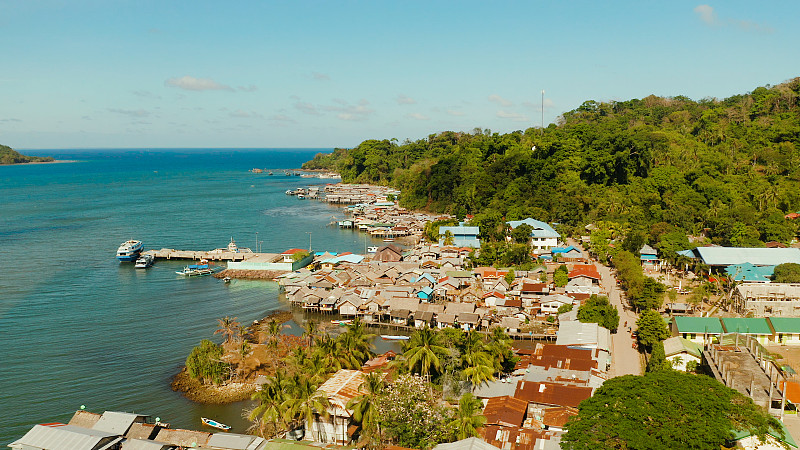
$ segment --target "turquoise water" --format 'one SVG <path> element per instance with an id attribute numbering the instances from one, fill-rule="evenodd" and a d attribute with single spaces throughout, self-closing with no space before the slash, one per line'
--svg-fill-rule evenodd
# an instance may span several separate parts
<path id="1" fill-rule="evenodd" d="M 229 286 L 211 277 L 186 279 L 175 274 L 183 263 L 159 261 L 149 270 L 135 270 L 131 264 L 119 264 L 113 255 L 121 242 L 133 238 L 143 240 L 146 248 L 211 249 L 225 246 L 233 236 L 239 246 L 255 248 L 256 232 L 263 252 L 279 252 L 292 247 L 307 248 L 310 236 L 314 250 L 364 252 L 363 235 L 327 225 L 336 217 L 343 217 L 342 210 L 322 203 L 284 195 L 285 190 L 327 181 L 287 176 L 275 169 L 274 175 L 248 173 L 254 167 L 273 169 L 296 168 L 321 150 L 241 150 L 231 151 L 194 149 L 186 150 L 53 150 L 24 152 L 78 161 L 73 163 L 0 166 L 0 406 L 5 425 L 0 428 L 0 445 L 4 446 L 25 433 L 33 424 L 68 420 L 80 404 L 95 412 L 115 410 L 152 414 L 177 427 L 200 429 L 200 416 L 211 416 L 243 432 L 247 424 L 240 416 L 243 404 L 220 406 L 196 405 L 169 389 L 168 385 L 192 347 L 215 332 L 216 319 L 230 314 L 247 323 L 286 306 L 278 298 L 278 284 L 271 282 L 234 280 Z"/>

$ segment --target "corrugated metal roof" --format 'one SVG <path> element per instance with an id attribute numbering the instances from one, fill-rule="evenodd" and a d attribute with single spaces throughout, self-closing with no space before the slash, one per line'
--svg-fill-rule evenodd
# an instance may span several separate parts
<path id="1" fill-rule="evenodd" d="M 265 440 L 256 436 L 231 433 L 215 433 L 210 437 L 206 446 L 211 447 L 216 447 L 224 449 L 245 450 L 255 448 L 253 444 L 258 445 Z"/>
<path id="2" fill-rule="evenodd" d="M 364 373 L 358 370 L 340 369 L 329 379 L 318 388 L 326 393 L 330 403 L 342 409 L 346 409 L 347 403 L 354 398 L 361 395 L 360 387 L 364 380 Z"/>
<path id="3" fill-rule="evenodd" d="M 480 439 L 473 437 L 450 443 L 445 443 L 437 445 L 433 450 L 498 450 L 500 449 Z"/>
<path id="4" fill-rule="evenodd" d="M 531 235 L 534 237 L 545 238 L 551 237 L 557 238 L 561 235 L 553 229 L 549 224 L 528 217 L 527 219 L 507 222 L 511 227 L 513 229 L 523 224 L 527 224 L 533 228 Z"/>
<path id="5" fill-rule="evenodd" d="M 771 335 L 772 333 L 765 318 L 723 318 L 722 321 L 725 329 L 727 333 L 753 334 L 758 335 Z"/>
<path id="6" fill-rule="evenodd" d="M 119 435 L 124 435 L 135 421 L 143 422 L 147 415 L 142 415 L 130 413 L 111 411 L 106 411 L 96 423 L 93 427 L 94 430 L 106 431 L 107 432 Z"/>
<path id="7" fill-rule="evenodd" d="M 149 440 L 142 439 L 126 439 L 122 445 L 121 450 L 161 450 L 174 448 L 174 446 L 170 444 Z"/>
<path id="8" fill-rule="evenodd" d="M 497 424 L 511 426 L 521 427 L 527 410 L 528 404 L 526 401 L 509 396 L 503 396 L 499 397 L 494 397 L 489 399 L 483 411 L 487 424 Z"/>
<path id="9" fill-rule="evenodd" d="M 749 248 L 727 247 L 699 247 L 694 250 L 705 264 L 713 266 L 725 266 L 735 264 L 740 264 L 748 262 L 756 266 L 777 265 L 784 263 L 795 263 L 800 264 L 800 249 L 796 248 Z"/>
<path id="10" fill-rule="evenodd" d="M 721 334 L 723 331 L 722 325 L 719 318 L 709 317 L 687 317 L 675 316 L 674 321 L 679 333 L 708 334 Z"/>
<path id="11" fill-rule="evenodd" d="M 800 333 L 800 317 L 770 317 L 768 319 L 776 333 Z"/>
<path id="12" fill-rule="evenodd" d="M 45 425 L 36 425 L 21 438 L 8 445 L 13 448 L 27 445 L 32 447 L 45 449 L 96 450 L 113 441 L 118 438 L 118 435 L 97 430 L 80 427 L 72 425 L 58 424 L 49 424 Z"/>

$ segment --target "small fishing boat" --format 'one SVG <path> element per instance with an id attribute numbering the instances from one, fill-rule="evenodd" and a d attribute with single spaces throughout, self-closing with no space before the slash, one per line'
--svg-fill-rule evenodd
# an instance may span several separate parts
<path id="1" fill-rule="evenodd" d="M 394 239 L 392 238 L 387 238 L 382 240 L 384 241 L 382 242 L 394 242 Z"/>
<path id="2" fill-rule="evenodd" d="M 231 282 L 231 277 L 227 276 L 222 279 L 223 283 L 227 284 Z"/>
<path id="3" fill-rule="evenodd" d="M 381 335 L 382 340 L 408 340 L 410 336 L 394 335 Z"/>
<path id="4" fill-rule="evenodd" d="M 204 425 L 222 430 L 227 431 L 231 429 L 231 427 L 222 423 L 221 423 L 209 418 L 201 417 L 201 420 Z"/>
<path id="5" fill-rule="evenodd" d="M 331 323 L 335 325 L 339 325 L 342 326 L 350 324 L 354 323 L 353 322 L 353 320 L 331 320 Z"/>
<path id="6" fill-rule="evenodd" d="M 207 260 L 201 260 L 199 265 L 188 265 L 184 267 L 181 271 L 176 271 L 176 274 L 192 277 L 193 276 L 203 276 L 211 274 L 215 271 L 210 268 Z"/>

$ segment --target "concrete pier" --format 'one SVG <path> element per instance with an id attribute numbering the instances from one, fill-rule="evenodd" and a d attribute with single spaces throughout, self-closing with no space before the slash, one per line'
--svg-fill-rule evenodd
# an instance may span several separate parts
<path id="1" fill-rule="evenodd" d="M 197 260 L 206 259 L 210 261 L 233 261 L 238 262 L 251 260 L 262 261 L 271 261 L 277 259 L 280 255 L 272 253 L 256 253 L 249 251 L 241 251 L 237 252 L 214 250 L 208 251 L 186 250 L 180 250 L 163 248 L 159 250 L 147 250 L 141 254 L 151 254 L 157 259 L 163 259 L 170 260 L 174 259 L 181 260 Z"/>

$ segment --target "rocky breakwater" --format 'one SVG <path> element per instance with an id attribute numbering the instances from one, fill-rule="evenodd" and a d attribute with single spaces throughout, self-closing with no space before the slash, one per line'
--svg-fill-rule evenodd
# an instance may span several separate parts
<path id="1" fill-rule="evenodd" d="M 283 274 L 287 273 L 287 271 L 261 270 L 226 269 L 222 271 L 215 273 L 213 277 L 221 279 L 226 277 L 238 279 L 272 280 Z"/>

